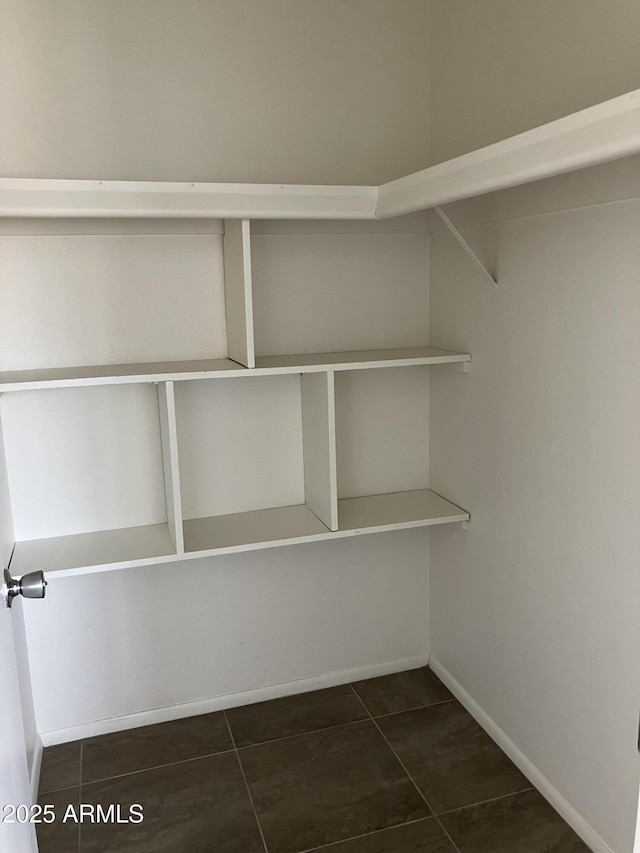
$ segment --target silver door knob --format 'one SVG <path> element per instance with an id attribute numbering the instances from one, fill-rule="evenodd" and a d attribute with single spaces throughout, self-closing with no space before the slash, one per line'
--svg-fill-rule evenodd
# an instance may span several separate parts
<path id="1" fill-rule="evenodd" d="M 43 572 L 39 571 L 28 573 L 17 579 L 12 578 L 8 570 L 6 568 L 3 575 L 2 594 L 6 607 L 11 607 L 13 600 L 16 596 L 21 595 L 26 598 L 44 598 L 47 584 Z"/>

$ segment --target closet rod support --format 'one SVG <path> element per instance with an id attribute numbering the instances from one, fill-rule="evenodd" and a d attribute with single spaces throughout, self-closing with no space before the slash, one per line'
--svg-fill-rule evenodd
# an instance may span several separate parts
<path id="1" fill-rule="evenodd" d="M 493 292 L 497 292 L 497 281 L 484 264 L 450 219 L 444 212 L 441 207 L 435 207 L 434 210 L 438 216 L 476 266 L 491 284 Z"/>

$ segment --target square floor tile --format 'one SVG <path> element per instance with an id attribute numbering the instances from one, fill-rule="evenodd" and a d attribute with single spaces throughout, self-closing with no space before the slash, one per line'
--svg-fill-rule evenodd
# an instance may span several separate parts
<path id="1" fill-rule="evenodd" d="M 39 789 L 40 793 L 78 786 L 80 779 L 80 753 L 81 741 L 68 743 L 44 748 L 39 783 Z"/>
<path id="2" fill-rule="evenodd" d="M 80 799 L 79 788 L 75 787 L 40 795 L 38 801 L 41 806 L 53 806 L 56 820 L 52 823 L 41 823 L 36 826 L 39 853 L 78 853 L 79 835 L 79 824 L 76 819 Z M 73 812 L 68 812 L 68 806 L 73 806 Z"/>
<path id="3" fill-rule="evenodd" d="M 120 804 L 122 818 L 128 817 L 131 804 L 137 803 L 143 806 L 144 821 L 136 824 L 83 824 L 81 830 L 81 853 L 197 853 L 264 853 L 264 849 L 235 752 L 213 756 L 157 768 L 82 786 L 82 803 L 101 804 L 105 810 L 110 804 Z"/>
<path id="4" fill-rule="evenodd" d="M 308 732 L 368 718 L 365 710 L 349 685 L 272 700 L 229 710 L 227 715 L 237 747 L 251 745 L 279 738 Z"/>
<path id="5" fill-rule="evenodd" d="M 316 853 L 457 853 L 444 832 L 436 820 L 432 818 L 428 818 L 407 825 L 383 830 L 369 835 L 321 848 Z"/>
<path id="6" fill-rule="evenodd" d="M 491 802 L 470 807 L 442 816 L 441 820 L 462 853 L 589 853 L 589 849 L 537 791 L 531 790 Z"/>
<path id="7" fill-rule="evenodd" d="M 426 667 L 355 682 L 353 686 L 371 714 L 375 716 L 407 710 L 453 699 L 452 693 L 426 668 Z"/>
<path id="8" fill-rule="evenodd" d="M 82 768 L 82 783 L 93 781 L 225 751 L 233 748 L 223 712 L 216 713 L 192 717 L 87 739 L 83 743 Z"/>
<path id="9" fill-rule="evenodd" d="M 378 718 L 377 723 L 419 787 L 433 810 L 438 813 L 529 788 L 530 784 L 505 754 L 457 701 Z"/>
<path id="10" fill-rule="evenodd" d="M 428 816 L 430 811 L 371 721 L 366 721 L 241 749 L 239 753 L 270 853 L 292 853 Z"/>

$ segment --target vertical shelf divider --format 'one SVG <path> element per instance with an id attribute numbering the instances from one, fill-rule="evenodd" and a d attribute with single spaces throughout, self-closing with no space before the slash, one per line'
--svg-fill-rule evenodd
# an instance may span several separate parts
<path id="1" fill-rule="evenodd" d="M 335 407 L 334 375 L 333 371 L 301 374 L 304 474 L 306 504 L 322 522 L 332 531 L 337 531 L 338 525 Z"/>
<path id="2" fill-rule="evenodd" d="M 176 419 L 174 385 L 173 380 L 157 384 L 158 396 L 162 450 L 166 502 L 169 531 L 178 555 L 184 555 L 184 540 L 177 437 L 177 423 Z"/>
<path id="3" fill-rule="evenodd" d="M 227 219 L 225 223 L 224 245 L 224 267 L 227 335 L 228 357 L 249 368 L 255 367 L 255 357 L 253 315 L 250 232 L 250 220 L 246 219 L 239 220 Z"/>

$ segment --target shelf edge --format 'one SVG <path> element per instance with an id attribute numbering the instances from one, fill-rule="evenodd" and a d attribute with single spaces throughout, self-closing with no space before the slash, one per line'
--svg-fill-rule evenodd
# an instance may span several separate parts
<path id="1" fill-rule="evenodd" d="M 421 210 L 546 178 L 632 155 L 640 151 L 640 88 L 461 156 L 381 185 L 378 192 L 377 218 L 386 218 Z"/>
<path id="2" fill-rule="evenodd" d="M 470 517 L 468 512 L 460 509 L 460 512 L 449 516 L 385 524 L 376 526 L 326 532 L 285 539 L 272 540 L 265 542 L 255 542 L 196 551 L 186 551 L 184 555 L 172 554 L 120 562 L 63 569 L 50 569 L 45 573 L 49 579 L 101 573 L 154 565 L 165 564 L 251 551 L 264 550 L 278 547 L 347 538 L 378 533 L 468 521 Z"/>
<path id="3" fill-rule="evenodd" d="M 419 356 L 391 359 L 380 358 L 374 361 L 346 361 L 335 363 L 325 362 L 318 364 L 297 364 L 268 367 L 245 368 L 241 367 L 218 370 L 193 370 L 182 372 L 171 371 L 134 374 L 118 374 L 88 377 L 3 381 L 0 376 L 0 393 L 20 391 L 41 390 L 70 387 L 82 387 L 106 385 L 156 383 L 171 381 L 193 381 L 207 379 L 237 378 L 251 376 L 269 376 L 296 373 L 306 373 L 374 369 L 467 362 L 471 360 L 471 354 L 451 351 L 450 355 L 428 356 Z"/>
<path id="4" fill-rule="evenodd" d="M 377 186 L 350 186 L 162 182 L 0 178 L 0 216 L 10 217 L 93 218 L 159 218 L 230 219 L 254 218 L 265 219 L 374 219 L 378 190 Z"/>

